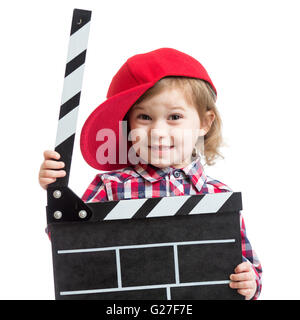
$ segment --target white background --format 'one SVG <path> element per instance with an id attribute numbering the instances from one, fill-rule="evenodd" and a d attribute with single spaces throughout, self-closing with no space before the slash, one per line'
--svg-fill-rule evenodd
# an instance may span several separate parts
<path id="1" fill-rule="evenodd" d="M 0 23 L 1 37 L 1 121 L 1 146 L 0 295 L 0 299 L 54 299 L 51 248 L 51 244 L 44 231 L 46 224 L 46 192 L 38 185 L 38 173 L 43 157 L 43 151 L 54 147 L 73 8 L 93 10 L 86 62 L 70 181 L 70 188 L 81 196 L 97 172 L 85 163 L 79 149 L 79 133 L 85 120 L 94 108 L 104 101 L 109 84 L 114 74 L 130 56 L 163 47 L 172 47 L 192 55 L 202 63 L 209 73 L 218 91 L 217 105 L 223 120 L 223 133 L 227 146 L 222 149 L 225 160 L 219 160 L 214 167 L 206 167 L 206 173 L 243 193 L 243 211 L 249 238 L 261 261 L 264 272 L 261 299 L 299 299 L 300 279 L 298 275 L 299 257 L 299 128 L 299 91 L 300 57 L 299 34 L 300 26 L 298 1 L 255 0 L 249 1 L 232 0 L 188 1 L 167 0 L 89 1 L 13 1 L 2 3 Z"/>

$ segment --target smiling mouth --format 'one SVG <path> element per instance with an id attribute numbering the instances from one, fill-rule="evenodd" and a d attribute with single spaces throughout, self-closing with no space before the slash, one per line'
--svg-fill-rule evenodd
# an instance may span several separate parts
<path id="1" fill-rule="evenodd" d="M 168 150 L 174 148 L 174 146 L 148 146 L 149 149 L 160 151 Z"/>

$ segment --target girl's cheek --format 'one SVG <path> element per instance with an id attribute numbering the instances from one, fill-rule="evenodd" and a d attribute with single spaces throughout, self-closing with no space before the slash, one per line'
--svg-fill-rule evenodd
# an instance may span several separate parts
<path id="1" fill-rule="evenodd" d="M 180 131 L 180 132 L 173 133 L 172 137 L 173 143 L 174 145 L 178 147 L 182 146 L 182 144 L 184 144 L 185 137 L 184 132 Z"/>

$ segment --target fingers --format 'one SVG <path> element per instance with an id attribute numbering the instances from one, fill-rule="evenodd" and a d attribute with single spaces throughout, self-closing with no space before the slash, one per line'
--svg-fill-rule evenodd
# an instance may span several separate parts
<path id="1" fill-rule="evenodd" d="M 230 282 L 230 287 L 234 289 L 253 289 L 255 288 L 255 284 L 252 280 L 250 281 L 242 281 L 234 282 Z"/>
<path id="2" fill-rule="evenodd" d="M 235 281 L 242 281 L 253 280 L 254 277 L 253 277 L 251 272 L 243 272 L 241 273 L 235 274 L 231 274 L 230 276 L 230 280 Z"/>
<path id="3" fill-rule="evenodd" d="M 241 289 L 237 290 L 238 293 L 246 297 L 246 300 L 250 300 L 253 295 L 253 289 Z"/>
<path id="4" fill-rule="evenodd" d="M 46 190 L 48 185 L 49 184 L 50 184 L 56 181 L 56 178 L 40 178 L 39 181 L 42 188 Z"/>
<path id="5" fill-rule="evenodd" d="M 42 169 L 60 169 L 64 167 L 65 166 L 64 162 L 60 161 L 50 160 L 46 160 L 42 163 L 41 168 Z"/>
<path id="6" fill-rule="evenodd" d="M 59 176 L 52 176 L 49 170 L 58 169 L 62 169 L 65 165 L 63 161 L 56 161 L 60 158 L 60 154 L 58 152 L 51 150 L 46 150 L 44 153 L 44 159 L 45 159 L 42 164 L 40 170 L 40 176 L 43 177 L 61 177 Z M 56 172 L 60 172 L 61 175 L 61 172 L 60 171 L 56 171 Z"/>
<path id="7" fill-rule="evenodd" d="M 235 268 L 234 272 L 236 273 L 247 272 L 248 272 L 252 270 L 251 264 L 247 262 L 244 262 L 240 264 Z"/>
<path id="8" fill-rule="evenodd" d="M 63 161 L 58 161 L 59 158 L 60 160 L 60 155 L 58 152 L 51 150 L 45 150 L 43 156 L 44 154 L 44 160 L 42 164 L 41 165 L 39 173 L 39 184 L 40 184 L 42 188 L 46 190 L 48 185 L 56 181 L 56 178 L 60 178 L 65 176 L 67 171 L 63 170 L 58 170 L 65 167 L 65 165 Z"/>
<path id="9" fill-rule="evenodd" d="M 242 295 L 246 297 L 246 300 L 250 300 L 254 295 L 256 291 L 256 284 L 255 280 L 251 280 L 249 281 L 244 281 L 230 282 L 229 286 L 233 289 L 237 289 L 237 292 Z"/>
<path id="10" fill-rule="evenodd" d="M 56 181 L 56 178 L 64 177 L 66 174 L 67 173 L 63 170 L 56 171 L 52 170 L 41 170 L 39 173 L 39 183 L 42 188 L 46 190 L 48 185 Z"/>
<path id="11" fill-rule="evenodd" d="M 242 295 L 246 297 L 246 299 L 250 299 L 254 295 L 256 290 L 256 286 L 255 275 L 253 271 L 252 266 L 249 262 L 244 262 L 240 264 L 234 269 L 235 274 L 231 274 L 230 277 L 231 282 L 230 280 L 229 286 L 234 289 L 237 289 L 237 292 Z"/>
<path id="12" fill-rule="evenodd" d="M 58 160 L 60 158 L 60 154 L 57 152 L 53 150 L 47 150 L 45 151 L 44 152 L 44 159 L 46 160 L 50 159 L 54 159 Z"/>
<path id="13" fill-rule="evenodd" d="M 62 170 L 57 171 L 53 170 L 49 170 L 43 169 L 45 170 L 41 170 L 40 173 L 39 177 L 42 178 L 55 178 L 64 177 L 66 175 L 66 171 Z"/>

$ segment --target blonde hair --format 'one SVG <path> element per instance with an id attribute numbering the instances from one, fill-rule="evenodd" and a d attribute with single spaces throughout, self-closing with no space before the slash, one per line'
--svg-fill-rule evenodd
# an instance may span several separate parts
<path id="1" fill-rule="evenodd" d="M 220 147 L 224 145 L 221 131 L 222 123 L 221 118 L 216 106 L 216 95 L 209 83 L 203 80 L 195 78 L 191 78 L 180 76 L 167 76 L 156 82 L 154 86 L 149 89 L 136 101 L 132 107 L 144 100 L 162 92 L 163 90 L 171 88 L 180 88 L 182 91 L 187 101 L 195 106 L 198 112 L 200 118 L 201 126 L 206 122 L 205 113 L 210 110 L 214 113 L 215 117 L 208 132 L 204 135 L 204 150 L 200 150 L 205 158 L 205 164 L 210 166 L 215 164 L 215 159 L 219 157 L 224 159 L 223 155 L 219 152 Z M 129 110 L 123 119 L 128 121 Z M 195 146 L 198 154 L 199 146 Z M 129 124 L 128 126 L 128 132 L 130 131 Z"/>

